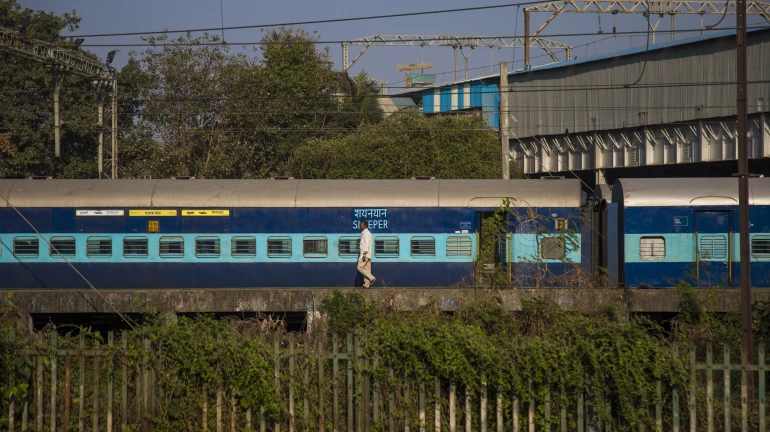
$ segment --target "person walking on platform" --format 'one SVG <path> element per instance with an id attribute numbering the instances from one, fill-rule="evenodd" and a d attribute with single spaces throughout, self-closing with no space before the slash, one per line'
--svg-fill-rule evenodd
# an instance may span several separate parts
<path id="1" fill-rule="evenodd" d="M 362 288 L 368 288 L 375 282 L 376 278 L 371 273 L 372 241 L 372 235 L 368 228 L 368 222 L 365 220 L 360 220 L 359 224 L 359 228 L 362 232 L 359 246 L 360 252 L 357 269 L 364 277 L 364 282 Z"/>

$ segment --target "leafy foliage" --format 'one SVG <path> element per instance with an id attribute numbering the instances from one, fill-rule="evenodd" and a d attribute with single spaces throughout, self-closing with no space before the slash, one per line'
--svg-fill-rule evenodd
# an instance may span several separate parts
<path id="1" fill-rule="evenodd" d="M 362 294 L 357 292 L 346 292 L 336 289 L 328 296 L 323 299 L 320 306 L 320 312 L 326 315 L 328 322 L 328 328 L 333 332 L 340 334 L 345 334 L 359 328 L 369 327 L 376 317 L 377 306 L 372 302 L 368 302 Z"/>
<path id="2" fill-rule="evenodd" d="M 477 118 L 458 118 L 447 116 L 425 117 L 412 111 L 394 115 L 377 124 L 360 126 L 354 133 L 338 138 L 309 140 L 307 144 L 296 151 L 290 163 L 290 173 L 297 178 L 351 179 L 356 178 L 379 179 L 401 179 L 419 176 L 433 176 L 437 178 L 500 178 L 500 150 L 495 132 Z M 514 172 L 512 178 L 518 177 Z"/>

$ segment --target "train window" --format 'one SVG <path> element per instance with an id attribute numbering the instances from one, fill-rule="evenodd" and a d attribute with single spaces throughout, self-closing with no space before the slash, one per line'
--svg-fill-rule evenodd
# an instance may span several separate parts
<path id="1" fill-rule="evenodd" d="M 328 252 L 328 242 L 326 238 L 320 237 L 308 237 L 303 239 L 303 256 L 310 258 L 323 258 L 327 256 Z"/>
<path id="2" fill-rule="evenodd" d="M 446 249 L 446 254 L 448 257 L 457 256 L 471 256 L 472 252 L 472 241 L 470 237 L 462 236 L 451 236 L 447 238 Z"/>
<path id="3" fill-rule="evenodd" d="M 146 258 L 148 255 L 148 239 L 145 237 L 127 237 L 123 239 L 123 256 L 127 258 Z"/>
<path id="4" fill-rule="evenodd" d="M 160 238 L 159 243 L 159 254 L 161 258 L 167 258 L 184 257 L 184 239 L 180 237 L 165 236 Z"/>
<path id="5" fill-rule="evenodd" d="M 666 248 L 665 239 L 662 237 L 641 237 L 639 247 L 641 260 L 663 260 L 666 256 Z"/>
<path id="6" fill-rule="evenodd" d="M 201 258 L 218 258 L 220 255 L 220 239 L 217 237 L 197 237 L 195 241 L 195 253 L 196 257 Z"/>
<path id="7" fill-rule="evenodd" d="M 396 237 L 377 237 L 374 241 L 374 253 L 376 257 L 398 257 L 399 253 L 399 239 Z"/>
<path id="8" fill-rule="evenodd" d="M 716 261 L 723 261 L 727 260 L 728 248 L 727 241 L 727 237 L 723 235 L 704 235 L 700 237 L 699 252 L 701 260 Z"/>
<path id="9" fill-rule="evenodd" d="M 86 253 L 89 258 L 107 258 L 111 257 L 112 253 L 112 239 L 108 237 L 88 237 L 86 245 Z"/>
<path id="10" fill-rule="evenodd" d="M 267 254 L 269 258 L 290 258 L 292 254 L 292 242 L 291 238 L 287 237 L 269 237 L 267 240 Z"/>
<path id="11" fill-rule="evenodd" d="M 559 236 L 555 237 L 543 237 L 541 243 L 541 257 L 544 259 L 555 259 L 560 260 L 566 258 L 566 241 L 564 237 Z"/>
<path id="12" fill-rule="evenodd" d="M 256 239 L 253 237 L 233 237 L 231 243 L 231 253 L 232 257 L 237 258 L 251 258 L 256 256 Z"/>
<path id="13" fill-rule="evenodd" d="M 751 241 L 751 252 L 753 257 L 759 259 L 770 259 L 770 235 L 755 235 Z"/>
<path id="14" fill-rule="evenodd" d="M 420 257 L 435 256 L 435 239 L 431 237 L 413 237 L 410 241 L 410 254 L 413 258 L 414 256 Z"/>
<path id="15" fill-rule="evenodd" d="M 39 253 L 39 239 L 32 237 L 18 237 L 13 239 L 13 252 L 16 257 L 33 258 L 38 257 Z"/>
<path id="16" fill-rule="evenodd" d="M 349 257 L 354 256 L 356 257 L 360 255 L 360 237 L 341 237 L 339 241 L 338 248 L 338 252 L 341 257 Z"/>
<path id="17" fill-rule="evenodd" d="M 49 253 L 51 257 L 56 258 L 74 258 L 76 253 L 75 239 L 72 237 L 52 237 L 50 241 Z"/>

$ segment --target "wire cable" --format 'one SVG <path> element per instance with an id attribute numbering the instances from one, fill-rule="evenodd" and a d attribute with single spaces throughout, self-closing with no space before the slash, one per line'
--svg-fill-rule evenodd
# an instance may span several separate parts
<path id="1" fill-rule="evenodd" d="M 235 30 L 277 27 L 335 23 L 346 22 L 397 18 L 452 13 L 487 10 L 539 4 L 543 0 L 515 3 L 448 9 L 376 15 L 312 20 L 238 26 L 184 29 L 156 31 L 112 33 L 72 35 L 75 37 L 108 37 L 163 34 L 203 32 L 211 32 L 223 30 Z"/>
<path id="2" fill-rule="evenodd" d="M 33 229 L 38 236 L 48 245 L 50 249 L 55 251 L 75 272 L 79 277 L 83 279 L 94 292 L 113 309 L 120 318 L 134 330 L 135 328 L 131 321 L 126 317 L 84 276 L 64 255 L 60 253 L 56 247 L 52 245 L 50 241 L 42 235 L 36 227 L 7 199 L 1 195 L 0 196 L 24 221 L 29 227 Z M 97 312 L 101 311 L 85 297 L 82 292 L 78 291 L 76 292 Z"/>

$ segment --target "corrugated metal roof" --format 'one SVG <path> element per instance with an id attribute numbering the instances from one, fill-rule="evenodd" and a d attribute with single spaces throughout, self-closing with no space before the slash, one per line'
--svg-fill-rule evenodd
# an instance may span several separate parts
<path id="1" fill-rule="evenodd" d="M 717 31 L 691 38 L 682 39 L 651 44 L 648 49 L 646 45 L 641 47 L 628 49 L 596 56 L 557 62 L 533 67 L 528 71 L 523 69 L 519 69 L 509 72 L 509 77 L 514 75 L 538 71 L 539 70 L 547 70 L 604 60 L 643 53 L 646 51 L 654 51 L 676 46 L 692 44 L 712 39 L 734 36 L 736 31 L 730 30 L 724 31 Z M 393 94 L 396 95 L 419 94 L 426 90 L 491 79 L 495 79 L 499 80 L 500 74 L 499 73 L 446 83 L 439 84 L 417 89 L 409 89 L 399 92 Z M 770 26 L 764 27 L 747 29 L 747 33 L 761 32 L 770 30 Z"/>
<path id="2" fill-rule="evenodd" d="M 578 180 L 549 181 L 545 180 L 0 180 L 0 193 L 7 197 L 10 205 L 23 208 L 58 207 L 96 208 L 101 207 L 121 208 L 140 207 L 168 208 L 191 207 L 205 208 L 272 207 L 455 207 L 498 207 L 504 198 L 510 198 L 518 206 L 553 207 L 577 207 L 581 205 L 581 186 Z M 1 201 L 0 207 L 7 207 L 6 201 Z"/>

